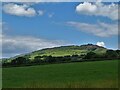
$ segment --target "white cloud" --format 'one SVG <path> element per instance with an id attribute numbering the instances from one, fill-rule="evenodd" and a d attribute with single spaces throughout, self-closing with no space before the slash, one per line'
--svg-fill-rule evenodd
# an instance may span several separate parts
<path id="1" fill-rule="evenodd" d="M 77 6 L 76 7 L 76 11 L 80 14 L 93 15 L 98 16 L 102 16 L 107 17 L 113 20 L 118 20 L 118 4 L 114 4 L 114 3 L 107 5 L 104 4 L 100 2 L 97 2 L 93 4 L 88 2 L 83 2 L 85 3 L 82 3 Z"/>
<path id="2" fill-rule="evenodd" d="M 70 22 L 66 22 L 68 23 L 66 24 L 74 27 L 83 32 L 90 33 L 96 36 L 103 37 L 108 37 L 116 35 L 118 35 L 118 25 L 117 24 L 113 24 L 101 23 L 101 22 L 97 24 L 82 23 L 81 22 L 68 21 Z"/>
<path id="3" fill-rule="evenodd" d="M 25 4 L 20 5 L 12 3 L 6 3 L 8 4 L 4 4 L 3 7 L 3 11 L 6 13 L 13 15 L 20 16 L 24 16 L 31 17 L 36 15 L 36 12 L 34 8 L 29 7 L 29 5 Z"/>
<path id="4" fill-rule="evenodd" d="M 97 42 L 96 45 L 100 46 L 105 47 L 105 43 L 103 42 Z"/>
<path id="5" fill-rule="evenodd" d="M 80 4 L 76 7 L 76 11 L 79 12 L 85 12 L 92 13 L 96 11 L 97 9 L 96 5 L 92 5 L 91 3 L 85 2 L 81 4 Z"/>
<path id="6" fill-rule="evenodd" d="M 32 51 L 41 49 L 46 48 L 56 47 L 59 46 L 67 44 L 63 41 L 57 40 L 49 40 L 38 38 L 27 36 L 13 36 L 3 35 L 1 36 L 2 40 L 1 38 L 2 45 L 2 49 L 3 57 L 6 57 L 6 55 L 9 55 L 9 58 L 11 54 L 13 56 L 17 54 L 22 54 L 27 52 L 31 52 Z"/>
<path id="7" fill-rule="evenodd" d="M 44 13 L 44 11 L 43 10 L 39 10 L 38 13 L 41 17 Z"/>

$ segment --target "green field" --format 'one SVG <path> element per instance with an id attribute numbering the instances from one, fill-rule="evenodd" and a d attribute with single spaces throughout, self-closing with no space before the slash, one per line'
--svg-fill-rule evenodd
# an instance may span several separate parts
<path id="1" fill-rule="evenodd" d="M 3 88 L 13 87 L 17 88 L 21 87 L 22 88 L 113 88 L 118 87 L 117 83 L 118 79 L 118 60 L 112 60 L 110 61 L 102 61 L 86 62 L 68 63 L 44 65 L 35 66 L 23 67 L 19 67 L 3 68 Z"/>

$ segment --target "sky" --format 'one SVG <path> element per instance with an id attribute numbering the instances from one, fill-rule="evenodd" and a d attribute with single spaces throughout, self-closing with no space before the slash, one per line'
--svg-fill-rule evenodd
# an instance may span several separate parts
<path id="1" fill-rule="evenodd" d="M 4 58 L 8 57 L 12 57 L 16 55 L 28 53 L 39 49 L 55 47 L 67 45 L 79 45 L 86 44 L 91 43 L 89 44 L 94 44 L 105 47 L 111 49 L 117 49 L 118 47 L 118 4 L 116 3 L 111 3 L 93 2 L 95 3 L 87 2 L 38 2 L 33 3 L 27 2 L 28 3 L 9 2 L 5 2 L 7 3 L 2 3 L 2 20 L 0 23 L 0 27 L 2 27 L 2 32 L 0 36 L 2 39 L 2 51 L 2 57 Z"/>

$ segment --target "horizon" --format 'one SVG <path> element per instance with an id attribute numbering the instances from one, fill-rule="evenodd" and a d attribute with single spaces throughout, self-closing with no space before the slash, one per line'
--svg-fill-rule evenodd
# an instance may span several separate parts
<path id="1" fill-rule="evenodd" d="M 39 50 L 43 50 L 43 49 L 51 49 L 51 48 L 64 47 L 64 46 L 82 46 L 82 45 L 90 45 L 91 44 L 91 45 L 96 45 L 96 44 L 91 44 L 91 43 L 88 43 L 88 44 L 81 44 L 81 45 L 64 45 L 64 46 L 55 46 L 55 47 L 50 47 L 50 48 L 43 48 L 38 50 L 32 51 L 31 52 L 26 52 L 21 54 L 17 54 L 11 57 L 0 57 L 0 59 L 9 59 L 9 58 L 12 58 L 17 56 L 26 55 L 26 54 L 32 53 L 32 52 L 39 51 Z M 99 46 L 99 47 L 102 47 L 108 49 L 108 50 L 119 50 L 119 49 L 111 49 L 111 48 L 106 48 L 107 47 Z M 98 45 L 97 45 L 98 46 Z"/>
<path id="2" fill-rule="evenodd" d="M 0 22 L 0 27 L 2 27 L 2 32 L 0 36 L 3 40 L 1 40 L 2 46 L 2 56 L 1 58 L 5 57 L 9 57 L 8 58 L 38 50 L 44 49 L 45 48 L 49 48 L 63 46 L 72 45 L 82 45 L 86 43 L 90 43 L 96 45 L 116 50 L 118 49 L 118 15 L 117 17 L 118 13 L 117 7 L 118 9 L 118 3 L 114 3 L 106 2 L 107 3 L 99 2 L 90 3 L 88 2 L 70 2 L 64 3 L 66 2 L 50 3 L 33 3 L 27 2 L 29 3 L 11 2 L 6 2 L 2 3 L 2 22 Z M 111 13 L 114 12 L 113 14 Z"/>

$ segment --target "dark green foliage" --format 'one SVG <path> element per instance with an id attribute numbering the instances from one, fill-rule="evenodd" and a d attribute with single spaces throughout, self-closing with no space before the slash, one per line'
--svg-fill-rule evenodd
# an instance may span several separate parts
<path id="1" fill-rule="evenodd" d="M 116 50 L 117 53 L 120 54 L 120 50 Z"/>
<path id="2" fill-rule="evenodd" d="M 117 52 L 119 51 L 115 52 L 117 51 L 111 50 L 107 50 L 106 53 L 106 58 L 118 58 L 119 55 L 118 54 Z"/>
<path id="3" fill-rule="evenodd" d="M 43 60 L 41 58 L 43 57 L 39 56 L 36 56 L 34 59 L 34 63 L 43 63 Z"/>
<path id="4" fill-rule="evenodd" d="M 17 65 L 24 64 L 26 62 L 26 58 L 22 57 L 18 57 L 18 58 L 12 60 L 11 63 L 11 64 L 15 65 L 16 63 Z"/>
<path id="5" fill-rule="evenodd" d="M 27 58 L 23 57 L 18 57 L 16 58 L 11 61 L 11 65 L 18 65 L 27 64 L 31 61 Z"/>
<path id="6" fill-rule="evenodd" d="M 120 50 L 116 50 L 116 51 L 118 55 L 119 60 L 120 58 Z"/>
<path id="7" fill-rule="evenodd" d="M 85 59 L 93 59 L 97 57 L 96 53 L 92 52 L 91 52 L 87 53 L 87 55 L 85 57 Z"/>
<path id="8" fill-rule="evenodd" d="M 50 55 L 51 56 L 46 56 L 45 58 L 45 62 L 51 63 L 55 62 L 55 59 Z"/>

